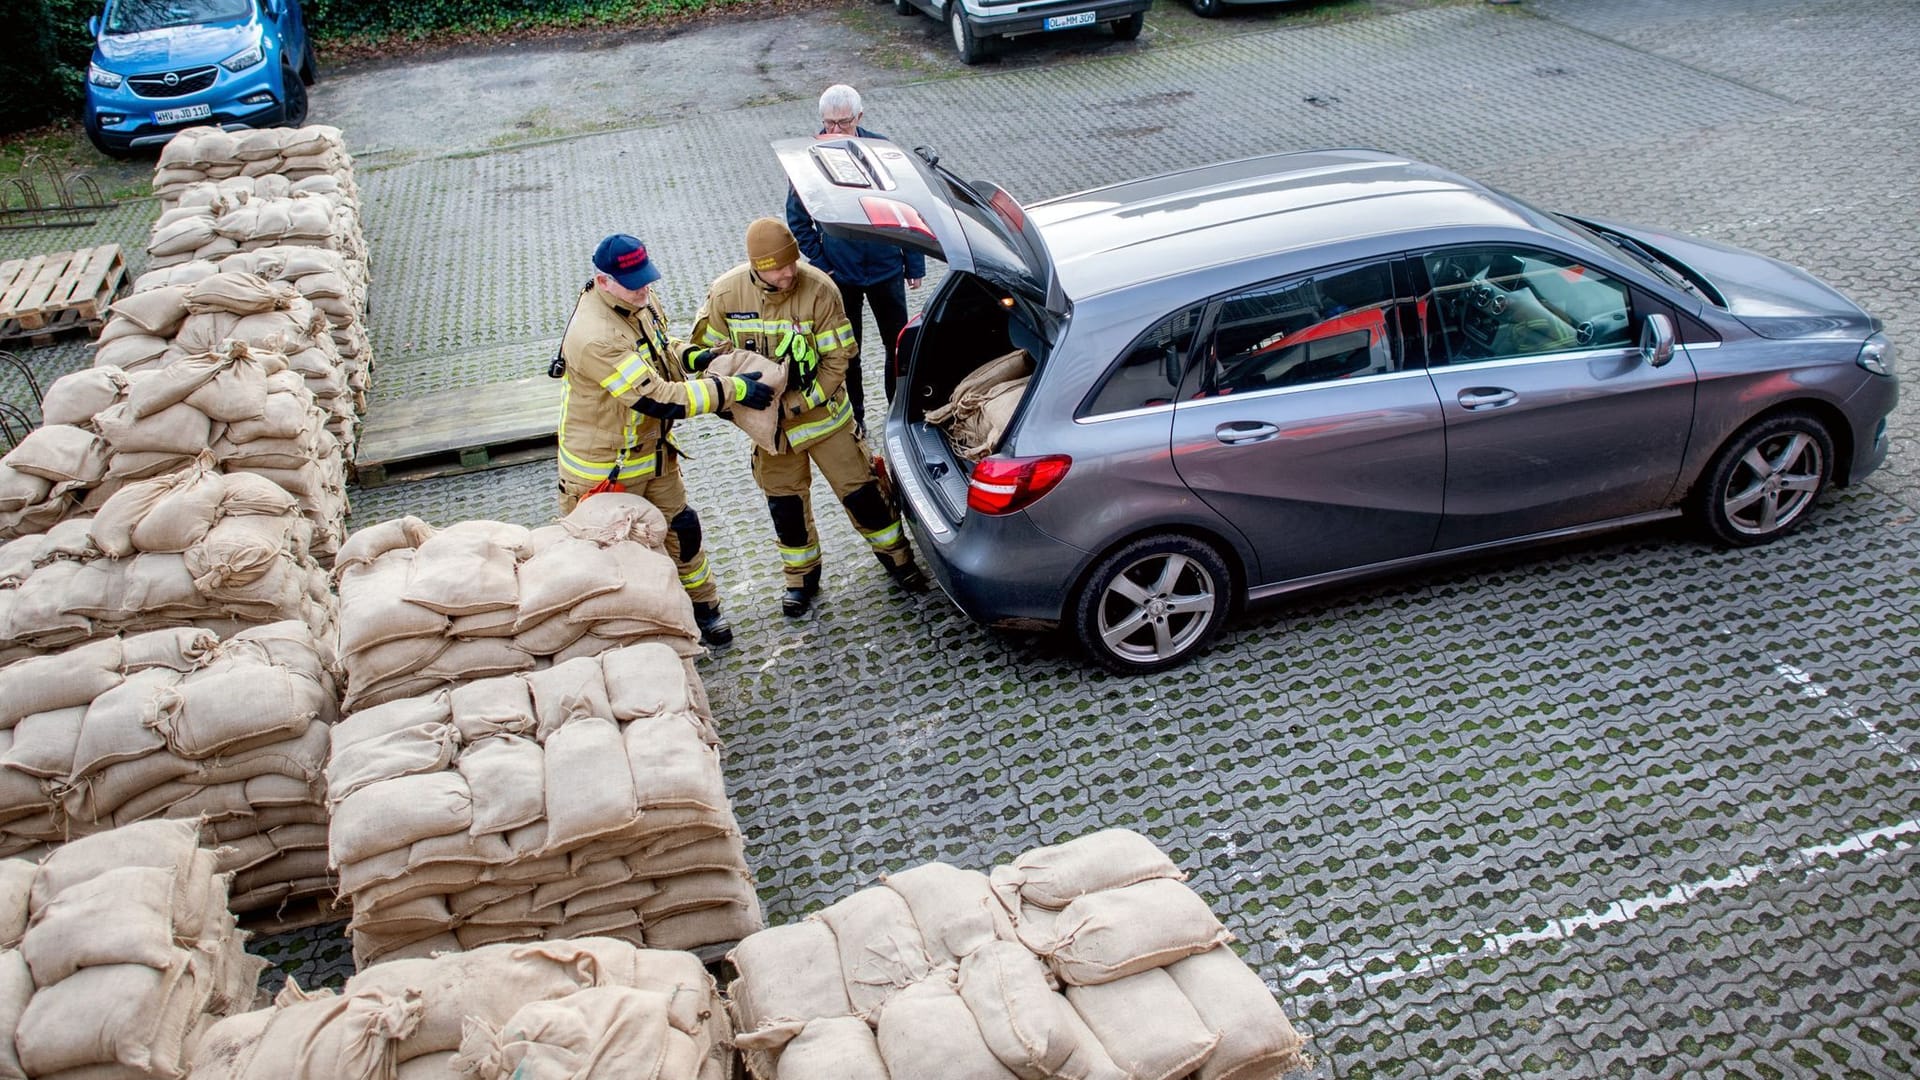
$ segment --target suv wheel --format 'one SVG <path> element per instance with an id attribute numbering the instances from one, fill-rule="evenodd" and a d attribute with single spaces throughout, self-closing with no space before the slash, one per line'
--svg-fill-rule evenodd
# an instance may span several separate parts
<path id="1" fill-rule="evenodd" d="M 309 110 L 309 98 L 306 85 L 292 68 L 282 63 L 283 92 L 285 99 L 282 125 L 288 127 L 300 127 L 305 125 Z"/>
<path id="2" fill-rule="evenodd" d="M 303 50 L 302 67 L 300 73 L 302 82 L 308 86 L 314 85 L 318 80 L 318 68 L 317 55 L 310 37 Z"/>
<path id="3" fill-rule="evenodd" d="M 1144 28 L 1145 12 L 1138 12 L 1112 23 L 1113 32 L 1117 40 L 1125 42 L 1137 39 Z"/>
<path id="4" fill-rule="evenodd" d="M 988 39 L 976 35 L 964 12 L 960 0 L 949 0 L 947 8 L 948 23 L 958 56 L 962 63 L 971 66 L 986 58 L 989 52 Z"/>
<path id="5" fill-rule="evenodd" d="M 1190 5 L 1195 14 L 1203 18 L 1210 18 L 1217 17 L 1221 13 L 1223 5 L 1221 0 L 1190 0 Z"/>
<path id="6" fill-rule="evenodd" d="M 1832 476 L 1833 441 L 1825 426 L 1811 415 L 1795 412 L 1764 419 L 1742 430 L 1725 444 L 1709 467 L 1696 491 L 1694 511 L 1712 537 L 1730 546 L 1751 546 L 1771 541 L 1791 531 L 1803 521 Z"/>
<path id="7" fill-rule="evenodd" d="M 1212 546 L 1189 536 L 1169 535 L 1139 539 L 1110 554 L 1096 566 L 1074 604 L 1074 628 L 1081 647 L 1100 665 L 1120 674 L 1146 674 L 1184 663 L 1216 636 L 1229 610 L 1232 579 L 1223 559 Z"/>
<path id="8" fill-rule="evenodd" d="M 901 15 L 912 15 L 916 12 L 911 0 L 893 0 L 893 6 L 897 13 Z"/>

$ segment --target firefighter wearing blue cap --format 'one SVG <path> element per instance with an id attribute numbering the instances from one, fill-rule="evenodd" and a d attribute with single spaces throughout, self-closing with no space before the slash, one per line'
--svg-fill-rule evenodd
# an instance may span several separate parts
<path id="1" fill-rule="evenodd" d="M 702 542 L 699 515 L 688 505 L 671 430 L 674 420 L 713 413 L 732 406 L 763 410 L 772 403 L 772 392 L 753 375 L 743 377 L 689 376 L 685 363 L 689 345 L 668 335 L 666 317 L 650 288 L 661 277 L 644 244 L 632 235 L 616 234 L 604 238 L 593 254 L 594 278 L 581 294 L 561 344 L 565 383 L 558 437 L 559 505 L 563 515 L 594 490 L 627 490 L 652 502 L 668 519 L 667 552 L 677 562 L 680 580 L 690 596 L 704 642 L 724 646 L 733 634 L 720 609 L 717 589 Z"/>
<path id="2" fill-rule="evenodd" d="M 745 235 L 748 259 L 714 281 L 691 330 L 694 369 L 704 366 L 708 355 L 737 347 L 787 362 L 788 388 L 779 402 L 781 453 L 753 447 L 752 473 L 766 497 L 784 572 L 783 613 L 794 618 L 806 614 L 820 588 L 822 556 L 811 507 L 811 468 L 819 468 L 855 526 L 896 583 L 909 592 L 926 591 L 929 583 L 915 564 L 899 517 L 881 489 L 869 450 L 856 432 L 845 384 L 849 363 L 859 349 L 836 287 L 825 272 L 800 262 L 796 239 L 785 224 L 769 217 L 751 222 Z"/>

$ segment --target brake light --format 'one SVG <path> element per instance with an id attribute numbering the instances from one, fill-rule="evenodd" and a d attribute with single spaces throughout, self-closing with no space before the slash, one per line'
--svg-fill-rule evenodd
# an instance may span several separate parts
<path id="1" fill-rule="evenodd" d="M 878 227 L 902 229 L 920 233 L 932 239 L 934 235 L 918 211 L 908 204 L 898 200 L 872 196 L 862 196 L 860 202 L 870 224 Z"/>
<path id="2" fill-rule="evenodd" d="M 976 464 L 969 482 L 968 508 L 989 515 L 1004 515 L 1026 508 L 1048 493 L 1066 476 L 1072 459 L 1064 454 L 1027 458 L 988 457 Z"/>

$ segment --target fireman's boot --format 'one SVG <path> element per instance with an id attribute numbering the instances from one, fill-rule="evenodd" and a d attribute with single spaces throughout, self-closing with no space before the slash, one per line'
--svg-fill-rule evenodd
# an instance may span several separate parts
<path id="1" fill-rule="evenodd" d="M 695 620 L 700 632 L 700 639 L 703 644 L 716 647 L 725 646 L 732 642 L 734 635 L 729 622 L 722 612 L 718 603 L 695 602 L 693 605 Z"/>
<path id="2" fill-rule="evenodd" d="M 784 592 L 782 600 L 782 610 L 784 615 L 791 618 L 799 618 L 807 613 L 819 591 L 821 570 L 818 566 L 806 573 L 801 585 L 787 588 Z"/>
<path id="3" fill-rule="evenodd" d="M 924 573 L 910 557 L 906 562 L 896 564 L 890 561 L 886 554 L 877 552 L 876 555 L 896 585 L 906 592 L 915 594 L 925 592 L 929 589 L 930 584 Z"/>

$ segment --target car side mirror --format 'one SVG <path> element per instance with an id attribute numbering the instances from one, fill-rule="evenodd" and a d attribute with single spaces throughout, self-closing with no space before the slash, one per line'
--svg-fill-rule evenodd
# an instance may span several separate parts
<path id="1" fill-rule="evenodd" d="M 1648 365 L 1656 368 L 1664 366 L 1671 361 L 1674 352 L 1675 338 L 1672 322 L 1665 314 L 1653 313 L 1648 315 L 1641 332 L 1639 347 L 1643 358 Z"/>
<path id="2" fill-rule="evenodd" d="M 262 8 L 264 12 L 269 18 L 278 19 L 281 14 L 281 0 L 262 0 Z"/>
<path id="3" fill-rule="evenodd" d="M 101 23 L 100 17 L 96 15 L 89 18 L 87 25 L 90 37 L 96 38 L 99 36 Z"/>

